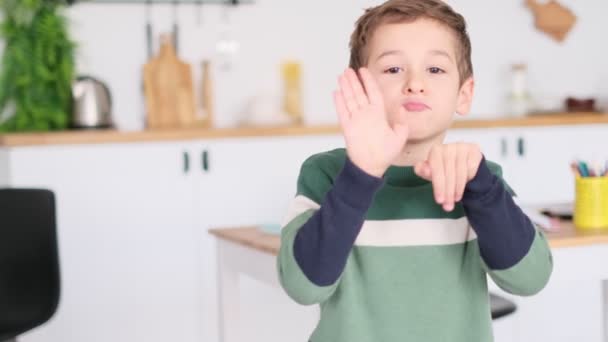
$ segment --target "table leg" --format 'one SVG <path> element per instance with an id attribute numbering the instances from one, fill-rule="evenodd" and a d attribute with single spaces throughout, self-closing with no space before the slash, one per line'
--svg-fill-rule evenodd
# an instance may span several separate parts
<path id="1" fill-rule="evenodd" d="M 220 342 L 237 342 L 241 341 L 238 335 L 240 331 L 239 310 L 239 276 L 237 270 L 230 264 L 229 248 L 224 241 L 219 240 L 217 245 L 218 275 L 219 315 L 219 330 Z"/>

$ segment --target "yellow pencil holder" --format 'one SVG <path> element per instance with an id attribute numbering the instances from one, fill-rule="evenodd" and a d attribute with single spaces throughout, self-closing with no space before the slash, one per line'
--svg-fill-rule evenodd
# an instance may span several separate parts
<path id="1" fill-rule="evenodd" d="M 608 177 L 577 177 L 575 183 L 574 225 L 580 230 L 587 231 L 608 230 Z"/>

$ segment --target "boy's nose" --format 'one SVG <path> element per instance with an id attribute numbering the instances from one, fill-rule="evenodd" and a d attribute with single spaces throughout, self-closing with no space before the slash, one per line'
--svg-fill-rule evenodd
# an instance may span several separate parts
<path id="1" fill-rule="evenodd" d="M 420 78 L 418 75 L 413 74 L 409 75 L 408 80 L 405 82 L 403 92 L 407 94 L 413 94 L 424 93 L 424 83 Z"/>
<path id="2" fill-rule="evenodd" d="M 413 88 L 415 87 L 408 87 L 407 90 L 408 93 L 423 93 L 424 91 L 425 90 L 421 87 Z"/>

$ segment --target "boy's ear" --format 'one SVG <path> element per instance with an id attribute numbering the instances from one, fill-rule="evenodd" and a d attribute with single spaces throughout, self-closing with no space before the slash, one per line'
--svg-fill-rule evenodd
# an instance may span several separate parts
<path id="1" fill-rule="evenodd" d="M 456 113 L 463 116 L 469 113 L 471 106 L 474 93 L 474 81 L 473 77 L 468 77 L 459 89 L 459 93 L 457 98 Z"/>

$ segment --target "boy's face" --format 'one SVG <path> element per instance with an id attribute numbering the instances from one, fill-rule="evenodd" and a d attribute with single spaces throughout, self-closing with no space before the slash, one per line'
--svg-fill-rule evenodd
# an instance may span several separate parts
<path id="1" fill-rule="evenodd" d="M 464 115 L 469 111 L 473 93 L 473 79 L 469 78 L 460 86 L 459 74 L 456 53 L 456 41 L 452 32 L 447 28 L 435 21 L 427 19 L 419 19 L 409 23 L 385 24 L 377 28 L 368 46 L 367 54 L 368 60 L 367 67 L 374 76 L 383 95 L 390 123 L 400 113 L 399 106 L 404 106 L 408 115 L 409 131 L 408 141 L 425 141 L 441 136 L 450 127 L 454 112 Z"/>

